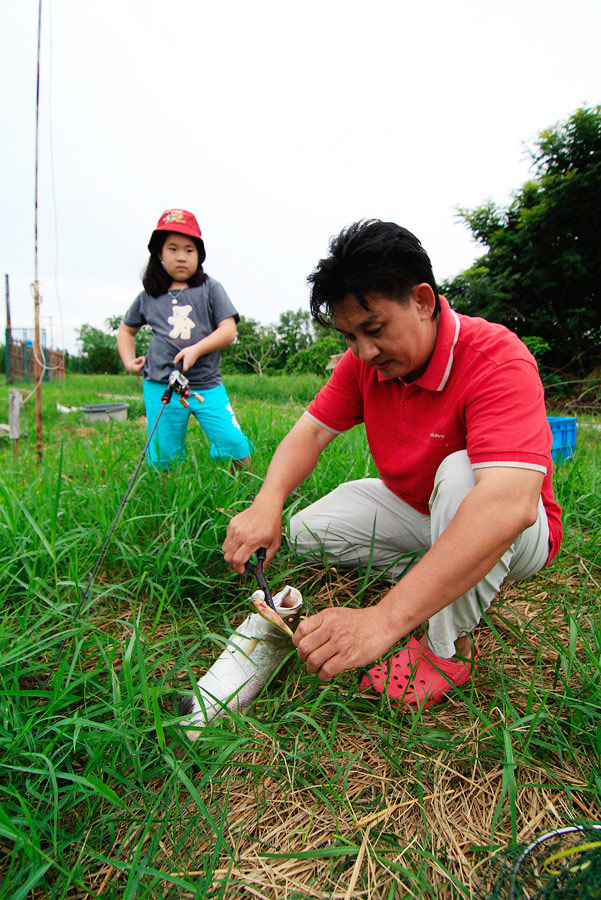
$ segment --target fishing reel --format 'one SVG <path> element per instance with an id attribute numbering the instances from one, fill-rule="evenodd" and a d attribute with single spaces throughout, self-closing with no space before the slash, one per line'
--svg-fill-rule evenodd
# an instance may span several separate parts
<path id="1" fill-rule="evenodd" d="M 162 403 L 169 403 L 173 392 L 178 395 L 180 403 L 185 407 L 190 406 L 187 398 L 191 395 L 200 402 L 204 402 L 204 398 L 197 392 L 191 391 L 189 381 L 179 370 L 175 369 L 169 375 L 168 386 L 162 398 Z"/>

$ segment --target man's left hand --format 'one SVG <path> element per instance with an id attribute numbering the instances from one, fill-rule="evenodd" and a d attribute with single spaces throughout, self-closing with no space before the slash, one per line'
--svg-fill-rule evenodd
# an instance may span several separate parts
<path id="1" fill-rule="evenodd" d="M 317 674 L 322 681 L 329 681 L 340 672 L 365 666 L 386 653 L 395 641 L 385 613 L 378 606 L 361 609 L 336 607 L 326 609 L 301 621 L 295 633 L 293 640 L 301 660 L 306 663 L 308 671 Z"/>

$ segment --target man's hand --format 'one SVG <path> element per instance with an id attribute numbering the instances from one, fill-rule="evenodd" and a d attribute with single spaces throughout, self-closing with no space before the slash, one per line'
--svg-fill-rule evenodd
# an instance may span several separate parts
<path id="1" fill-rule="evenodd" d="M 266 564 L 270 561 L 280 547 L 282 535 L 282 513 L 286 500 L 294 488 L 312 472 L 322 450 L 337 436 L 303 415 L 280 443 L 269 466 L 264 483 L 251 506 L 230 521 L 222 549 L 227 563 L 239 573 L 243 573 L 245 564 L 253 553 L 260 547 L 266 547 Z"/>
<path id="2" fill-rule="evenodd" d="M 257 498 L 252 505 L 242 512 L 231 519 L 222 548 L 226 562 L 236 571 L 242 574 L 246 563 L 254 552 L 260 547 L 266 547 L 266 565 L 274 557 L 281 544 L 282 532 L 282 520 L 281 509 L 277 507 L 265 508 Z"/>
<path id="3" fill-rule="evenodd" d="M 144 367 L 146 360 L 146 356 L 139 356 L 130 361 L 125 364 L 125 367 L 129 373 L 135 375 L 139 375 L 142 371 Z"/>
<path id="4" fill-rule="evenodd" d="M 363 609 L 335 607 L 326 609 L 301 621 L 295 633 L 293 640 L 301 660 L 306 663 L 308 671 L 317 674 L 322 681 L 329 681 L 340 672 L 365 666 L 385 654 L 397 639 L 392 633 L 385 611 L 377 605 Z"/>

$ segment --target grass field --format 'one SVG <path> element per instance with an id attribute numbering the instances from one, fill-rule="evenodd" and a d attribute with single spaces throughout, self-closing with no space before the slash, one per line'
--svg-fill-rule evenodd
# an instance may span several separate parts
<path id="1" fill-rule="evenodd" d="M 226 383 L 240 421 L 256 446 L 253 474 L 212 463 L 200 429 L 190 426 L 188 463 L 166 480 L 143 466 L 88 599 L 76 616 L 80 599 L 145 442 L 141 386 L 130 376 L 69 376 L 66 382 L 43 385 L 44 455 L 42 466 L 36 460 L 33 396 L 26 401 L 19 447 L 0 437 L 0 691 L 0 841 L 0 898 L 79 898 L 333 898 L 469 898 L 490 888 L 492 852 L 531 840 L 540 832 L 570 823 L 601 822 L 601 507 L 601 432 L 592 418 L 579 423 L 576 458 L 557 469 L 556 490 L 564 508 L 565 544 L 554 565 L 526 583 L 505 587 L 477 634 L 482 663 L 472 686 L 431 711 L 403 713 L 359 695 L 357 673 L 346 673 L 324 686 L 294 659 L 248 713 L 209 726 L 192 746 L 177 728 L 177 702 L 221 650 L 220 639 L 247 615 L 251 585 L 225 567 L 220 550 L 229 516 L 242 509 L 255 494 L 274 448 L 320 384 L 315 376 L 279 378 L 229 377 Z M 302 566 L 283 549 L 267 573 L 274 591 L 289 582 L 302 590 L 309 612 L 330 604 L 359 604 L 377 600 L 385 587 L 366 572 L 351 576 Z M 361 428 L 329 445 L 318 469 L 291 499 L 288 510 L 319 496 L 344 479 L 374 474 Z M 124 399 L 131 403 L 126 423 L 86 425 L 79 412 L 59 413 L 55 408 Z M 6 420 L 8 386 L 0 386 L 0 420 Z"/>

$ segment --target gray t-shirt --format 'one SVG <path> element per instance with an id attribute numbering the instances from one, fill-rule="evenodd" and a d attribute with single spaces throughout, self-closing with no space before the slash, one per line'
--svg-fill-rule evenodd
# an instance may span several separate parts
<path id="1" fill-rule="evenodd" d="M 222 285 L 210 276 L 201 286 L 174 290 L 155 298 L 144 291 L 139 294 L 123 318 L 124 324 L 134 328 L 147 324 L 151 327 L 153 333 L 148 350 L 143 374 L 145 379 L 166 384 L 174 366 L 174 357 L 183 348 L 194 344 L 214 331 L 221 320 L 232 316 L 239 322 L 239 316 Z M 192 368 L 185 373 L 194 389 L 207 389 L 221 384 L 220 364 L 221 360 L 221 351 L 216 351 L 199 358 Z"/>

